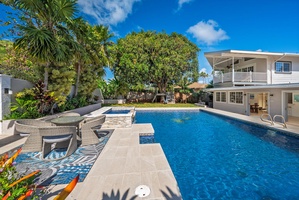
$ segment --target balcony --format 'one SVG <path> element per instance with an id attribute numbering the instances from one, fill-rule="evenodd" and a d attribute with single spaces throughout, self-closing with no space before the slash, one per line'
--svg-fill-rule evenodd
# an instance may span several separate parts
<path id="1" fill-rule="evenodd" d="M 237 72 L 231 73 L 233 72 L 224 73 L 220 72 L 216 72 L 213 77 L 213 82 L 214 84 L 218 83 L 222 83 L 231 82 L 234 84 L 260 84 L 267 83 L 267 73 L 265 72 Z"/>

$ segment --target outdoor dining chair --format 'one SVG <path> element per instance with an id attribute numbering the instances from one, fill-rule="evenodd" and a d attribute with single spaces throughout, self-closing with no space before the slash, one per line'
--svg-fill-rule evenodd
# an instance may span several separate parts
<path id="1" fill-rule="evenodd" d="M 15 121 L 15 127 L 16 133 L 20 135 L 20 136 L 27 137 L 27 139 L 22 147 L 22 152 L 32 152 L 41 151 L 42 147 L 41 140 L 41 136 L 40 136 L 38 128 L 41 127 L 47 127 L 52 126 L 52 123 L 46 122 L 40 120 L 32 119 L 21 119 Z"/>
<path id="2" fill-rule="evenodd" d="M 54 126 L 50 127 L 42 127 L 38 128 L 39 133 L 42 138 L 42 159 L 47 160 L 59 160 L 71 155 L 71 154 L 75 152 L 77 148 L 77 131 L 75 126 Z M 65 153 L 63 156 L 59 157 L 51 156 L 51 158 L 46 158 L 47 156 L 52 150 L 57 149 L 61 149 L 63 148 L 67 148 Z"/>
<path id="3" fill-rule="evenodd" d="M 95 144 L 99 143 L 99 139 L 97 135 L 94 130 L 96 129 L 100 129 L 102 125 L 105 121 L 105 115 L 97 117 L 89 119 L 88 119 L 81 124 L 81 132 L 82 142 L 82 146 L 88 145 Z"/>

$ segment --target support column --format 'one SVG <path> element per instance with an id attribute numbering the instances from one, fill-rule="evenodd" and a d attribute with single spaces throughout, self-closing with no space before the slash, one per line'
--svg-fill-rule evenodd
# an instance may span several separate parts
<path id="1" fill-rule="evenodd" d="M 235 83 L 234 78 L 234 74 L 235 76 L 234 71 L 234 57 L 232 57 L 232 82 L 234 87 L 234 81 Z"/>

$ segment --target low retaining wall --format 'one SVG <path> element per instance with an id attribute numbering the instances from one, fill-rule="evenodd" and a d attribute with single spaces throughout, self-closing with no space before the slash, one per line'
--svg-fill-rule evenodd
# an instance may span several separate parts
<path id="1" fill-rule="evenodd" d="M 103 108 L 94 111 L 87 115 L 85 116 L 88 117 L 93 117 L 101 115 L 105 115 L 105 121 L 103 125 L 102 124 L 102 128 L 110 129 L 111 128 L 129 128 L 131 127 L 133 122 L 134 122 L 136 111 L 135 112 L 135 107 L 101 107 Z M 124 111 L 126 112 L 121 112 Z"/>
<path id="2" fill-rule="evenodd" d="M 125 104 L 126 103 L 126 99 L 104 99 L 104 104 Z"/>
<path id="3" fill-rule="evenodd" d="M 13 135 L 15 134 L 15 130 L 14 125 L 15 120 L 2 120 L 4 121 L 0 121 L 0 135 L 2 134 Z M 63 112 L 63 113 L 74 112 L 75 112 L 81 115 L 82 116 L 93 111 L 98 109 L 101 108 L 101 103 L 97 103 L 99 104 L 94 104 L 72 110 L 67 111 Z M 46 117 L 38 118 L 41 120 L 50 120 L 55 118 L 62 113 L 59 113 L 58 114 L 45 116 Z"/>
<path id="4" fill-rule="evenodd" d="M 132 125 L 133 120 L 131 115 L 129 116 L 108 116 L 106 115 L 105 123 L 102 126 L 102 128 L 130 128 Z"/>

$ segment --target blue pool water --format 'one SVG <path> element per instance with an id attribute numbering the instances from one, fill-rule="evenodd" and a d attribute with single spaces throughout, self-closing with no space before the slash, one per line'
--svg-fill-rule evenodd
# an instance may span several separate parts
<path id="1" fill-rule="evenodd" d="M 112 110 L 109 110 L 103 113 L 104 114 L 127 114 L 131 111 L 129 110 L 116 110 L 110 109 Z"/>
<path id="2" fill-rule="evenodd" d="M 153 112 L 143 111 L 138 111 L 136 115 L 136 123 L 152 123 L 155 130 L 155 141 L 161 144 L 178 183 L 182 196 L 184 200 L 205 199 L 272 199 L 299 199 L 299 139 L 293 138 L 274 131 L 251 125 L 238 121 L 200 111 L 184 111 L 170 112 L 157 111 Z"/>
<path id="3" fill-rule="evenodd" d="M 155 143 L 154 135 L 151 135 L 147 136 L 140 136 L 139 139 L 139 143 L 142 144 L 146 144 Z"/>

